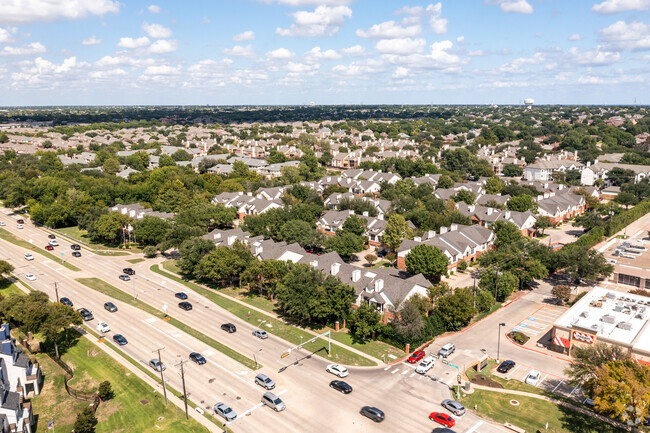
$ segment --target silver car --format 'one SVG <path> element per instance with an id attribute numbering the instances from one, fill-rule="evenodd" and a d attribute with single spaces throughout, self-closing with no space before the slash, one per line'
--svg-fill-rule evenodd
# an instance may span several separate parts
<path id="1" fill-rule="evenodd" d="M 224 403 L 220 402 L 214 405 L 214 412 L 218 415 L 222 416 L 227 422 L 234 421 L 237 417 L 237 413 Z"/>
<path id="2" fill-rule="evenodd" d="M 461 416 L 465 414 L 466 410 L 463 405 L 456 401 L 449 399 L 445 399 L 441 404 L 444 408 L 448 410 L 452 413 L 457 416 Z"/>
<path id="3" fill-rule="evenodd" d="M 275 388 L 275 384 L 274 381 L 264 374 L 259 373 L 255 378 L 255 383 L 263 387 L 268 390 L 271 390 Z"/>
<path id="4" fill-rule="evenodd" d="M 158 359 L 151 359 L 149 362 L 149 366 L 153 368 L 156 371 L 160 372 L 162 370 L 163 372 L 166 368 L 163 362 L 162 364 Z"/>

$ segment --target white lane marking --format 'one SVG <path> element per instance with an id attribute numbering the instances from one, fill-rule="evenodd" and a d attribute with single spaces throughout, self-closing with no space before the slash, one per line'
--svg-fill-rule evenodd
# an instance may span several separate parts
<path id="1" fill-rule="evenodd" d="M 232 424 L 246 415 L 259 408 L 265 405 L 263 404 L 265 403 L 258 403 L 258 404 L 247 410 L 241 414 L 238 414 L 236 419 L 230 422 L 226 423 L 224 423 L 224 427 L 226 424 L 228 425 Z M 275 394 L 278 397 L 284 394 L 287 390 L 288 389 L 285 389 Z"/>
<path id="2" fill-rule="evenodd" d="M 569 395 L 570 398 L 571 396 L 576 390 L 576 388 L 577 390 L 579 386 L 578 386 L 574 387 L 574 388 Z"/>
<path id="3" fill-rule="evenodd" d="M 506 377 L 508 380 L 512 374 L 519 368 L 522 366 L 520 365 L 516 365 L 516 366 Z"/>
<path id="4" fill-rule="evenodd" d="M 385 366 L 384 371 L 390 370 L 389 369 L 393 367 L 390 365 L 386 367 Z"/>
<path id="5" fill-rule="evenodd" d="M 153 323 L 157 321 L 157 319 L 153 317 L 149 318 L 144 320 L 144 322 L 149 324 Z"/>
<path id="6" fill-rule="evenodd" d="M 466 433 L 472 433 L 478 429 L 484 422 L 485 421 L 478 421 L 477 423 L 465 432 Z"/>
<path id="7" fill-rule="evenodd" d="M 205 356 L 208 357 L 213 355 L 216 353 L 212 350 L 208 349 L 201 353 Z"/>
<path id="8" fill-rule="evenodd" d="M 394 374 L 398 372 L 399 370 L 400 369 L 396 369 L 392 371 L 391 374 Z"/>
<path id="9" fill-rule="evenodd" d="M 405 375 L 409 373 L 409 371 L 407 370 L 404 371 L 400 374 Z"/>
<path id="10" fill-rule="evenodd" d="M 559 386 L 565 381 L 561 380 L 552 391 L 554 393 Z"/>
<path id="11" fill-rule="evenodd" d="M 408 377 L 410 378 L 414 377 L 417 373 L 413 373 Z"/>
<path id="12" fill-rule="evenodd" d="M 548 375 L 547 373 L 540 381 L 536 386 L 539 387 L 541 387 L 542 382 L 545 380 Z"/>

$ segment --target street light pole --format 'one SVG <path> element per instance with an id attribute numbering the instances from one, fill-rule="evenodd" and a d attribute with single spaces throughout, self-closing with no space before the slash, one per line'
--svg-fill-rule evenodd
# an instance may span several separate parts
<path id="1" fill-rule="evenodd" d="M 506 325 L 506 324 L 502 322 L 503 323 L 499 323 L 498 330 L 498 341 L 497 352 L 497 356 L 496 360 L 497 364 L 499 363 L 500 355 L 500 343 L 501 327 Z"/>
<path id="2" fill-rule="evenodd" d="M 55 302 L 60 302 L 60 297 L 59 299 L 57 283 L 58 282 L 54 282 L 55 292 Z"/>

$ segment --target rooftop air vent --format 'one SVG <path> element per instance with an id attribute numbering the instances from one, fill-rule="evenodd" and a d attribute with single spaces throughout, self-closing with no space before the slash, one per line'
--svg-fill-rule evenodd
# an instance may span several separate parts
<path id="1" fill-rule="evenodd" d="M 611 324 L 615 323 L 615 317 L 610 315 L 604 315 L 603 317 L 602 315 L 601 321 L 605 323 Z"/>

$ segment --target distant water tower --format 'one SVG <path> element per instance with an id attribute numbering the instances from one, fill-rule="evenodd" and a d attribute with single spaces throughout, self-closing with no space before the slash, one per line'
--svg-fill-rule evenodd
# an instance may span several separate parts
<path id="1" fill-rule="evenodd" d="M 534 104 L 534 100 L 530 98 L 526 98 L 525 100 L 524 98 L 524 104 L 526 107 L 526 109 L 530 109 L 533 105 Z"/>

